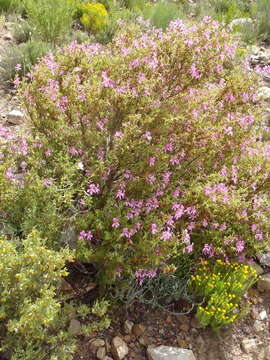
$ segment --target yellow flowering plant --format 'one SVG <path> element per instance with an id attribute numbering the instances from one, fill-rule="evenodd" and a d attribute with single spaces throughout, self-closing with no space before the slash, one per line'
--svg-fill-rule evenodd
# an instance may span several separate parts
<path id="1" fill-rule="evenodd" d="M 197 310 L 196 317 L 203 327 L 210 325 L 215 331 L 217 331 L 224 326 L 232 323 L 240 318 L 247 311 L 244 309 L 240 310 L 241 300 L 245 292 L 257 281 L 258 277 L 257 272 L 247 265 L 236 263 L 225 262 L 219 259 L 213 263 L 203 260 L 197 269 L 196 273 L 192 276 L 190 285 L 195 294 L 202 300 L 201 304 Z"/>
<path id="2" fill-rule="evenodd" d="M 105 7 L 102 3 L 86 3 L 81 6 L 80 10 L 82 14 L 80 18 L 81 23 L 83 24 L 86 29 L 95 33 L 99 31 L 103 28 L 104 28 L 108 21 L 108 13 Z"/>

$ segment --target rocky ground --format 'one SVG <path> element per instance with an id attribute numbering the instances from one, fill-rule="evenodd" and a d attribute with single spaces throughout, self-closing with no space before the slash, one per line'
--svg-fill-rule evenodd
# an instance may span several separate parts
<path id="1" fill-rule="evenodd" d="M 122 308 L 112 315 L 112 324 L 109 329 L 101 333 L 95 333 L 88 337 L 80 336 L 81 323 L 76 319 L 71 319 L 69 331 L 77 337 L 79 345 L 75 359 L 88 360 L 92 359 L 111 360 L 132 360 L 230 360 L 270 360 L 270 255 L 261 259 L 261 267 L 257 265 L 262 277 L 257 287 L 250 290 L 248 299 L 252 302 L 250 314 L 232 327 L 217 334 L 208 329 L 201 329 L 194 316 L 180 315 L 173 315 L 157 310 L 150 310 L 138 305 L 134 305 L 128 309 Z M 7 131 L 13 136 L 20 133 L 24 123 L 24 116 L 14 89 L 8 83 L 0 82 L 0 145 L 4 138 L 2 134 Z M 270 63 L 270 51 L 262 47 L 253 47 L 250 62 L 252 68 L 259 66 L 266 66 L 263 76 L 263 82 L 258 96 L 267 103 L 270 98 L 270 67 L 268 76 L 267 67 Z M 0 31 L 0 54 L 4 52 L 5 47 L 13 41 L 8 24 Z M 269 113 L 266 106 L 265 120 L 268 121 Z"/>
<path id="2" fill-rule="evenodd" d="M 80 344 L 75 360 L 98 359 L 109 360 L 113 359 L 138 360 L 257 360 L 270 360 L 270 313 L 270 274 L 264 275 L 259 283 L 259 288 L 250 289 L 249 298 L 252 304 L 249 314 L 231 328 L 226 329 L 217 334 L 213 333 L 210 329 L 201 329 L 195 318 L 191 315 L 173 315 L 157 310 L 147 309 L 138 305 L 134 305 L 128 309 L 122 308 L 112 315 L 112 326 L 107 330 L 98 334 L 93 334 L 88 338 L 80 336 L 80 325 L 76 322 L 78 340 Z"/>

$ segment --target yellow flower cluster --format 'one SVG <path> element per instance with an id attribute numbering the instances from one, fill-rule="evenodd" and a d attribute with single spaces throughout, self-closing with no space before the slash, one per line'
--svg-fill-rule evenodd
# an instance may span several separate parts
<path id="1" fill-rule="evenodd" d="M 217 329 L 225 325 L 233 322 L 239 318 L 239 309 L 241 298 L 246 290 L 255 282 L 258 277 L 256 271 L 250 267 L 242 264 L 225 262 L 219 259 L 214 263 L 208 263 L 208 261 L 202 260 L 200 265 L 197 270 L 196 274 L 191 277 L 191 286 L 197 295 L 206 301 L 205 306 L 199 306 L 196 315 L 203 326 L 211 325 L 212 327 Z"/>
<path id="2" fill-rule="evenodd" d="M 80 19 L 81 23 L 85 26 L 85 28 L 94 32 L 98 32 L 100 30 L 107 24 L 108 18 L 108 14 L 106 9 L 104 5 L 100 3 L 86 3 L 88 4 L 83 4 L 80 9 L 82 11 L 82 15 Z"/>

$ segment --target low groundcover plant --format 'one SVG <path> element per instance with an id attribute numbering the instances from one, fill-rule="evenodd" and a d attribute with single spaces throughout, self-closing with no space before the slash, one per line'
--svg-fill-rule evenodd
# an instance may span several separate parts
<path id="1" fill-rule="evenodd" d="M 223 326 L 231 324 L 245 314 L 247 309 L 240 309 L 242 297 L 245 293 L 256 281 L 258 277 L 256 270 L 247 265 L 236 263 L 225 262 L 219 259 L 218 259 L 213 263 L 208 261 L 202 260 L 200 265 L 197 269 L 196 274 L 192 275 L 190 284 L 191 286 L 192 292 L 202 299 L 202 304 L 198 307 L 196 315 L 202 326 L 210 325 L 215 331 L 219 330 Z"/>

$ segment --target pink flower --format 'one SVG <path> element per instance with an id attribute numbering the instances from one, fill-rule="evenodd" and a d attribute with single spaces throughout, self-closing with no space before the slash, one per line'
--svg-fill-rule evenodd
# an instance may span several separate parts
<path id="1" fill-rule="evenodd" d="M 144 135 L 144 139 L 145 138 L 149 141 L 153 140 L 152 139 L 152 136 L 150 131 L 146 131 Z"/>
<path id="2" fill-rule="evenodd" d="M 214 255 L 214 250 L 211 244 L 204 244 L 204 246 L 202 252 L 204 255 L 208 255 L 209 257 L 213 257 Z"/>
<path id="3" fill-rule="evenodd" d="M 18 76 L 16 76 L 14 82 L 13 80 L 13 84 L 17 87 L 19 85 L 20 81 L 20 77 Z"/>
<path id="4" fill-rule="evenodd" d="M 149 166 L 154 166 L 154 165 L 156 161 L 156 157 L 150 157 L 149 164 Z"/>
<path id="5" fill-rule="evenodd" d="M 208 225 L 208 220 L 207 219 L 203 219 L 202 226 L 206 228 Z"/>
<path id="6" fill-rule="evenodd" d="M 132 235 L 132 231 L 127 228 L 124 228 L 121 234 L 121 237 L 125 237 L 130 239 L 131 238 L 133 234 Z"/>
<path id="7" fill-rule="evenodd" d="M 187 229 L 185 229 L 183 233 L 183 241 L 185 244 L 190 245 L 190 235 Z"/>
<path id="8" fill-rule="evenodd" d="M 103 81 L 102 80 L 102 85 L 106 88 L 113 88 L 114 86 L 114 82 L 108 77 L 107 72 L 103 71 L 101 74 L 102 79 Z"/>
<path id="9" fill-rule="evenodd" d="M 114 228 L 118 228 L 120 226 L 119 219 L 115 217 L 114 219 L 113 217 L 113 221 L 112 226 Z"/>
<path id="10" fill-rule="evenodd" d="M 252 224 L 251 228 L 252 232 L 256 232 L 258 228 L 256 224 Z"/>
<path id="11" fill-rule="evenodd" d="M 48 157 L 52 154 L 52 150 L 49 148 L 48 148 L 45 153 L 45 156 Z"/>
<path id="12" fill-rule="evenodd" d="M 88 188 L 87 193 L 91 195 L 98 194 L 100 193 L 100 188 L 99 184 L 96 184 L 93 183 L 89 184 Z"/>
<path id="13" fill-rule="evenodd" d="M 181 204 L 180 204 L 176 211 L 174 216 L 176 220 L 180 219 L 184 214 L 185 213 L 185 209 L 183 205 Z"/>
<path id="14" fill-rule="evenodd" d="M 224 167 L 222 168 L 220 173 L 222 177 L 226 177 L 227 175 L 227 167 L 226 166 L 222 166 Z"/>
<path id="15" fill-rule="evenodd" d="M 125 134 L 121 131 L 116 131 L 115 136 L 116 137 L 121 137 Z"/>
<path id="16" fill-rule="evenodd" d="M 193 246 L 194 244 L 193 243 L 189 245 L 183 249 L 183 253 L 188 253 L 188 254 L 192 252 L 193 250 Z"/>
<path id="17" fill-rule="evenodd" d="M 201 78 L 200 77 L 200 74 L 195 64 L 192 64 L 190 71 L 192 78 L 197 79 Z"/>
<path id="18" fill-rule="evenodd" d="M 163 231 L 161 237 L 162 240 L 166 241 L 170 239 L 172 235 L 171 231 L 169 230 L 165 230 L 167 231 Z"/>
<path id="19" fill-rule="evenodd" d="M 22 65 L 21 64 L 17 64 L 15 67 L 16 72 L 17 71 L 20 71 L 22 69 Z"/>
<path id="20" fill-rule="evenodd" d="M 123 189 L 119 189 L 116 194 L 116 198 L 120 200 L 120 199 L 124 199 L 125 197 L 125 190 Z"/>
<path id="21" fill-rule="evenodd" d="M 237 253 L 241 253 L 245 248 L 245 242 L 242 240 L 237 240 L 236 245 L 236 249 Z"/>
<path id="22" fill-rule="evenodd" d="M 263 234 L 262 233 L 259 233 L 255 234 L 255 239 L 258 241 L 262 241 L 263 239 Z"/>
<path id="23" fill-rule="evenodd" d="M 225 231 L 227 228 L 227 227 L 226 223 L 224 223 L 220 225 L 220 229 L 221 231 Z"/>
<path id="24" fill-rule="evenodd" d="M 86 231 L 88 232 L 84 231 L 81 231 L 80 234 L 79 239 L 82 240 L 86 240 L 91 241 L 93 237 L 93 233 L 92 235 L 91 231 Z"/>
<path id="25" fill-rule="evenodd" d="M 152 224 L 151 225 L 151 232 L 154 236 L 158 231 L 158 229 L 156 224 L 154 223 Z"/>
<path id="26" fill-rule="evenodd" d="M 43 184 L 44 186 L 48 186 L 52 185 L 53 181 L 53 179 L 51 178 L 46 178 L 43 180 Z"/>
<path id="27" fill-rule="evenodd" d="M 12 168 L 8 168 L 5 175 L 6 175 L 6 178 L 14 182 L 16 181 L 15 175 L 14 174 Z"/>
<path id="28" fill-rule="evenodd" d="M 143 283 L 144 279 L 148 278 L 149 279 L 156 277 L 157 271 L 156 269 L 140 269 L 135 272 L 135 276 L 141 286 Z"/>

